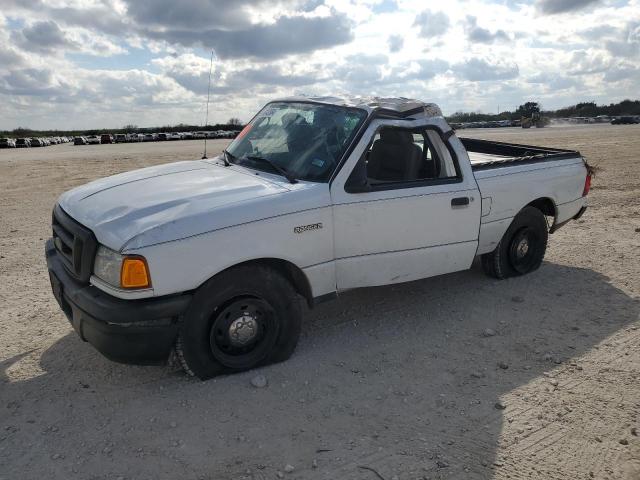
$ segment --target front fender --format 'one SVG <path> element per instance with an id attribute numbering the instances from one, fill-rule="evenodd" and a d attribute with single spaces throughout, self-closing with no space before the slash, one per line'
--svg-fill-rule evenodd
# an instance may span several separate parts
<path id="1" fill-rule="evenodd" d="M 265 258 L 278 259 L 291 263 L 301 270 L 314 265 L 323 264 L 333 260 L 333 240 L 331 207 L 322 207 L 226 228 L 180 240 L 155 245 L 128 252 L 143 255 L 147 260 L 153 285 L 153 295 L 158 296 L 194 290 L 215 275 L 229 268 L 242 263 Z M 297 228 L 314 225 L 313 229 Z"/>

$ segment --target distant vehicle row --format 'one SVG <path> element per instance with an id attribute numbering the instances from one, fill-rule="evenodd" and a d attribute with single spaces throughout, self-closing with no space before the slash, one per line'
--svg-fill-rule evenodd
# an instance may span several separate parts
<path id="1" fill-rule="evenodd" d="M 484 121 L 472 122 L 450 123 L 451 127 L 455 130 L 470 128 L 491 128 L 514 127 L 521 127 L 521 120 L 497 120 L 495 121 Z"/>
<path id="2" fill-rule="evenodd" d="M 593 117 L 576 117 L 558 118 L 551 120 L 557 123 L 586 124 L 610 123 L 614 125 L 621 124 L 636 124 L 640 123 L 640 115 L 627 115 L 619 116 L 600 115 Z"/>
<path id="3" fill-rule="evenodd" d="M 107 144 L 114 143 L 144 142 L 161 141 L 169 141 L 199 139 L 235 138 L 240 130 L 229 131 L 219 130 L 217 131 L 177 132 L 117 134 L 114 135 L 110 134 L 70 137 L 66 136 L 46 137 L 0 138 L 0 148 L 18 148 L 41 147 L 63 143 L 73 142 L 76 145 Z"/>
<path id="4" fill-rule="evenodd" d="M 614 125 L 623 124 L 640 124 L 640 116 L 636 115 L 622 116 L 615 116 L 601 115 L 594 117 L 578 117 L 552 118 L 548 119 L 551 124 L 591 124 L 610 123 Z M 452 128 L 457 130 L 469 128 L 489 128 L 512 127 L 518 127 L 522 126 L 528 128 L 524 122 L 532 123 L 528 118 L 521 120 L 507 120 L 485 121 L 471 122 L 451 123 Z"/>
<path id="5" fill-rule="evenodd" d="M 111 134 L 104 134 L 100 136 L 95 135 L 87 136 L 78 136 L 73 139 L 75 145 L 107 144 L 116 143 L 150 142 L 157 141 L 169 141 L 199 139 L 235 138 L 239 131 L 229 131 L 220 130 L 216 131 L 180 132 L 145 133 Z"/>
<path id="6" fill-rule="evenodd" d="M 0 138 L 0 148 L 18 148 L 43 147 L 63 143 L 67 143 L 71 141 L 70 137 L 63 136 L 61 137 L 35 137 L 27 138 L 29 137 L 13 139 L 15 138 Z"/>
<path id="7" fill-rule="evenodd" d="M 612 125 L 625 124 L 640 124 L 640 116 L 622 116 L 620 117 L 614 118 L 611 122 Z"/>

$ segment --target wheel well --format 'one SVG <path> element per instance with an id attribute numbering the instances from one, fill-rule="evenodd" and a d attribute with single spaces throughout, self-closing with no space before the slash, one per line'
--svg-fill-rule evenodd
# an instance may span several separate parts
<path id="1" fill-rule="evenodd" d="M 235 265 L 232 268 L 242 265 L 257 265 L 266 266 L 281 273 L 292 285 L 298 294 L 302 296 L 311 308 L 314 302 L 310 284 L 304 272 L 296 265 L 288 261 L 275 258 L 263 258 L 248 261 Z"/>
<path id="2" fill-rule="evenodd" d="M 543 198 L 539 198 L 529 203 L 527 206 L 531 206 L 539 210 L 546 216 L 553 217 L 555 223 L 556 213 L 556 208 L 554 202 L 549 198 L 545 197 Z"/>

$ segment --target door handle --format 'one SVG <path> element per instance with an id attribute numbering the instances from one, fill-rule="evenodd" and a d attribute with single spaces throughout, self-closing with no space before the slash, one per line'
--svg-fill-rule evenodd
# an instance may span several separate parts
<path id="1" fill-rule="evenodd" d="M 458 198 L 453 198 L 451 201 L 451 206 L 454 207 L 466 206 L 469 205 L 469 198 L 467 197 L 456 197 Z"/>

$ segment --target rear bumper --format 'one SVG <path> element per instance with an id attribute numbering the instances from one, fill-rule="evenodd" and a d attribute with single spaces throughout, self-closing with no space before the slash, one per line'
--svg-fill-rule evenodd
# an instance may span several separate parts
<path id="1" fill-rule="evenodd" d="M 91 344 L 106 357 L 116 362 L 144 365 L 165 363 L 177 336 L 179 319 L 187 309 L 191 299 L 191 294 L 184 294 L 137 300 L 125 300 L 114 297 L 93 286 L 78 282 L 66 270 L 51 240 L 44 246 L 53 293 L 58 303 L 79 336 L 85 341 Z"/>
<path id="2" fill-rule="evenodd" d="M 578 220 L 584 214 L 588 207 L 587 205 L 583 205 L 577 213 L 572 217 L 563 222 L 555 224 L 550 228 L 549 233 L 553 233 L 563 226 L 570 222 L 572 220 Z"/>
<path id="3" fill-rule="evenodd" d="M 582 207 L 581 208 L 577 214 L 571 219 L 575 220 L 578 220 L 584 214 L 588 207 L 586 205 Z"/>

